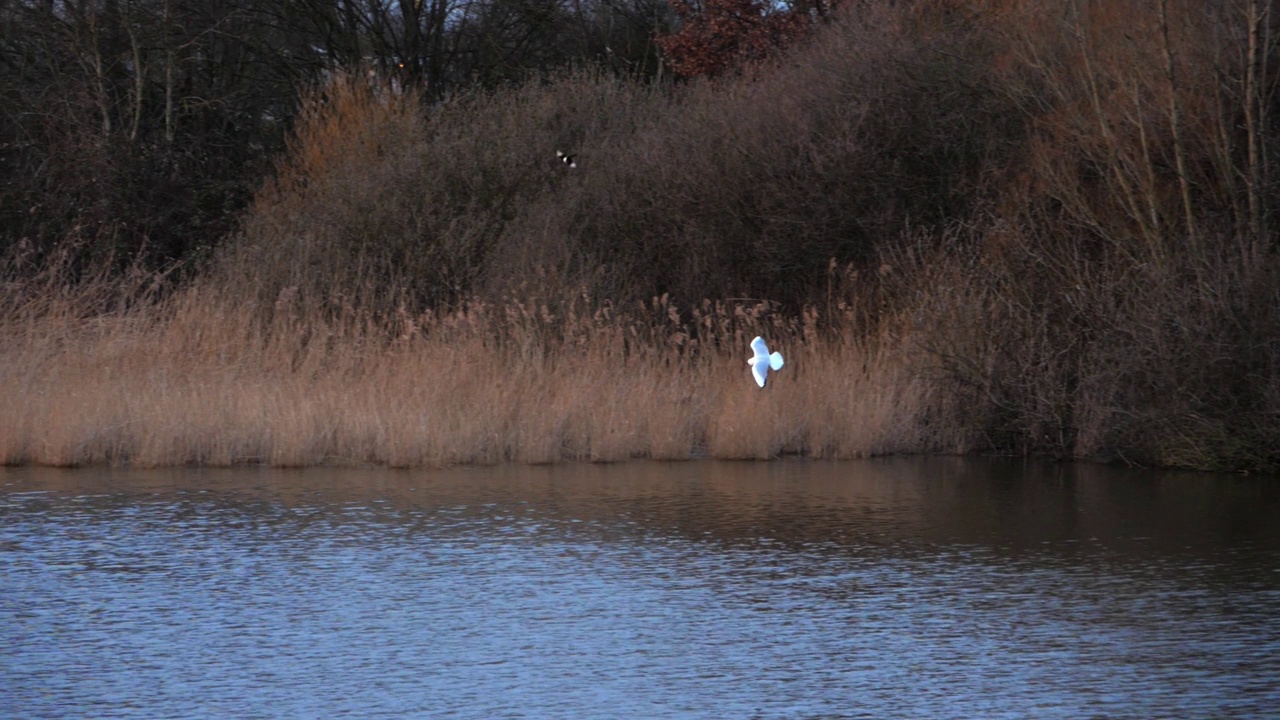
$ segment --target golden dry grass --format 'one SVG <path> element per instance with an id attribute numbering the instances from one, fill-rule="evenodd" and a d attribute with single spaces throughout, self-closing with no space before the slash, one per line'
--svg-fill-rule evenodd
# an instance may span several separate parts
<path id="1" fill-rule="evenodd" d="M 101 463 L 141 466 L 260 463 L 278 466 L 373 464 L 400 467 L 499 462 L 618 461 L 638 457 L 684 459 L 699 456 L 766 459 L 787 453 L 839 458 L 934 447 L 910 434 L 924 387 L 901 376 L 901 363 L 830 333 L 800 332 L 768 316 L 761 307 L 704 306 L 683 315 L 663 298 L 627 313 L 598 307 L 560 318 L 538 304 L 474 305 L 443 316 L 399 317 L 385 324 L 297 317 L 282 298 L 273 321 L 261 324 L 246 307 L 219 303 L 197 286 L 165 301 L 140 301 L 123 310 L 91 313 L 74 297 L 32 304 L 25 312 L 8 313 L 0 331 L 15 341 L 0 349 L 0 395 L 9 407 L 0 417 L 0 463 L 62 466 Z M 768 332 L 789 359 L 764 390 L 755 387 L 745 362 L 751 333 Z"/>

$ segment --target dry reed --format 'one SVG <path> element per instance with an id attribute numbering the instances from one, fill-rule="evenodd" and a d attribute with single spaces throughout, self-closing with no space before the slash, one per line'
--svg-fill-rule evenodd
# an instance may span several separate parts
<path id="1" fill-rule="evenodd" d="M 765 459 L 789 452 L 834 458 L 938 448 L 936 440 L 908 433 L 919 414 L 919 394 L 929 392 L 918 381 L 896 382 L 901 362 L 888 358 L 893 348 L 873 349 L 815 330 L 816 311 L 808 332 L 768 314 L 764 307 L 707 303 L 684 313 L 663 297 L 625 311 L 605 305 L 571 304 L 563 318 L 542 303 L 472 304 L 447 314 L 400 315 L 385 323 L 299 315 L 282 296 L 268 325 L 256 322 L 245 306 L 222 305 L 215 292 L 196 286 L 163 300 L 136 300 L 104 313 L 99 293 L 90 308 L 76 298 L 50 299 L 9 316 L 0 331 L 19 340 L 0 349 L 0 392 L 10 408 L 0 416 L 0 462 L 65 466 L 104 462 L 137 466 L 258 463 L 274 465 L 357 464 L 436 466 L 459 463 L 613 461 L 637 457 L 682 459 L 699 456 Z M 757 332 L 767 332 L 788 355 L 788 366 L 762 391 L 749 379 L 747 341 Z"/>

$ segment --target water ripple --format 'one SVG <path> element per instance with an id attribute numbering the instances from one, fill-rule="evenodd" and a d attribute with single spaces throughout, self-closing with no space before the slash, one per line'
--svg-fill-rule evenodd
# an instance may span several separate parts
<path id="1" fill-rule="evenodd" d="M 97 717 L 817 718 L 900 717 L 1265 717 L 1280 706 L 1274 668 L 1280 667 L 1280 540 L 1274 532 L 1278 496 L 1250 485 L 1177 486 L 1145 511 L 1114 478 L 1054 485 L 1029 472 L 1020 487 L 968 475 L 939 480 L 928 465 L 903 465 L 891 479 L 858 477 L 852 466 L 808 464 L 778 468 L 695 464 L 405 475 L 395 484 L 382 472 L 298 473 L 246 478 L 86 477 L 86 473 L 31 478 L 4 471 L 0 494 L 0 717 Z"/>

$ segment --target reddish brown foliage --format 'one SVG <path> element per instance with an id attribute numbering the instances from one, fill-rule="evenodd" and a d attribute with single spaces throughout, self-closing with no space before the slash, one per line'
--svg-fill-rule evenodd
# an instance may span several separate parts
<path id="1" fill-rule="evenodd" d="M 813 23 L 810 13 L 798 9 L 779 10 L 767 3 L 756 0 L 704 0 L 699 6 L 688 0 L 673 0 L 672 5 L 683 21 L 681 29 L 675 34 L 659 37 L 657 41 L 672 69 L 682 76 L 715 76 L 750 62 L 757 62 L 772 56 L 808 33 Z"/>

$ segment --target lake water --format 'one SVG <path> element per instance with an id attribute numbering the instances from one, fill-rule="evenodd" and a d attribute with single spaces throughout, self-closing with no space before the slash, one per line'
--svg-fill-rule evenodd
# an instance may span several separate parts
<path id="1" fill-rule="evenodd" d="M 1280 717 L 1280 478 L 1142 473 L 1095 467 L 952 458 L 855 462 L 645 463 L 404 471 L 378 469 L 84 470 L 0 469 L 0 718 L 1232 718 Z"/>

